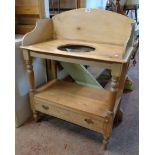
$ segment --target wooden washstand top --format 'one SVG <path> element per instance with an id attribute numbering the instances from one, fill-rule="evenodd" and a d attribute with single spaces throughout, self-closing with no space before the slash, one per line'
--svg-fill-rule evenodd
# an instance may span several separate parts
<path id="1" fill-rule="evenodd" d="M 73 40 L 53 40 L 49 41 L 32 45 L 28 46 L 23 46 L 22 48 L 41 53 L 47 53 L 56 56 L 60 56 L 80 59 L 84 59 L 105 62 L 105 61 L 112 62 L 123 63 L 127 62 L 123 59 L 124 49 L 124 47 L 116 45 L 108 44 L 101 44 L 86 42 L 79 41 Z M 57 48 L 63 45 L 68 45 L 66 44 L 75 45 L 84 45 L 89 46 L 95 48 L 95 50 L 94 51 L 86 52 L 68 52 L 60 50 Z"/>
<path id="2" fill-rule="evenodd" d="M 33 51 L 44 54 L 48 54 L 56 56 L 71 58 L 78 59 L 103 62 L 118 63 L 126 63 L 129 59 L 132 53 L 132 45 L 133 37 L 132 33 L 133 27 L 133 20 L 125 16 L 112 12 L 103 10 L 93 9 L 89 10 L 85 9 L 76 9 L 57 15 L 52 19 L 46 19 L 41 21 L 37 23 L 36 29 L 34 31 L 41 33 L 42 30 L 43 35 L 39 36 L 42 37 L 41 41 L 34 41 L 34 44 L 25 43 L 21 48 L 26 49 Z M 89 46 L 95 48 L 95 50 L 88 52 L 70 52 L 59 50 L 58 47 L 64 45 L 69 45 L 82 45 Z M 46 25 L 42 26 L 46 21 Z M 32 37 L 28 39 L 33 39 Z"/>

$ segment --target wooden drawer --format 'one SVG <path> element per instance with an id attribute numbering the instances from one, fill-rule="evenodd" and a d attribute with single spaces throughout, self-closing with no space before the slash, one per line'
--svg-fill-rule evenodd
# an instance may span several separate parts
<path id="1" fill-rule="evenodd" d="M 84 114 L 80 112 L 72 110 L 73 109 L 68 109 L 65 107 L 60 107 L 54 104 L 54 102 L 52 105 L 51 101 L 49 104 L 48 101 L 43 101 L 35 100 L 35 108 L 36 110 L 49 115 L 54 116 L 56 117 L 67 121 L 87 128 L 98 132 L 103 133 L 103 129 L 104 117 L 102 121 L 102 119 L 97 119 L 92 116 L 93 117 L 88 116 L 86 113 Z"/>

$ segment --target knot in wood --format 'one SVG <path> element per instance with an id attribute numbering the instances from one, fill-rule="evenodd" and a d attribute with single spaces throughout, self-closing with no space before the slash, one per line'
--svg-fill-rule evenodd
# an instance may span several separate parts
<path id="1" fill-rule="evenodd" d="M 81 30 L 81 28 L 79 27 L 77 27 L 77 30 Z"/>
<path id="2" fill-rule="evenodd" d="M 105 123 L 108 123 L 109 122 L 108 119 L 105 119 Z"/>

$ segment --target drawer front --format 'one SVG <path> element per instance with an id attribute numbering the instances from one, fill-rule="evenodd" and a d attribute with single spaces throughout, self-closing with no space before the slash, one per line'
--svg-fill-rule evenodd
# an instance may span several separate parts
<path id="1" fill-rule="evenodd" d="M 81 126 L 98 132 L 103 133 L 103 124 L 104 120 L 102 121 L 92 117 L 88 116 L 85 114 L 81 114 L 81 113 L 77 111 L 73 111 L 72 109 L 68 109 L 61 107 L 59 107 L 53 104 L 49 103 L 48 103 L 45 101 L 35 101 L 35 108 L 36 110 L 49 115 L 54 116 L 56 117 L 67 121 Z"/>

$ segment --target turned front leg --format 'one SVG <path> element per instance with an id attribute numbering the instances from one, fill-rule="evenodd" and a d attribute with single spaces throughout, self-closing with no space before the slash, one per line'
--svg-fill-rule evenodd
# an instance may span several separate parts
<path id="1" fill-rule="evenodd" d="M 119 86 L 119 91 L 120 91 L 122 95 L 124 88 L 124 86 L 125 82 L 128 69 L 129 64 L 127 63 L 125 64 L 123 64 L 122 67 L 121 71 L 121 75 L 119 79 L 119 85 L 118 88 Z M 119 125 L 122 121 L 123 117 L 123 112 L 121 108 L 120 107 L 121 103 L 121 99 L 120 102 L 118 106 L 114 121 L 114 125 L 115 127 Z"/>
<path id="2" fill-rule="evenodd" d="M 118 86 L 118 79 L 120 79 L 116 76 L 112 76 L 111 83 L 111 87 L 110 89 L 112 93 L 111 94 L 111 108 L 109 112 L 105 118 L 104 127 L 103 134 L 104 132 L 104 136 L 103 143 L 105 151 L 107 149 L 107 145 L 108 145 L 112 129 L 113 125 L 113 108 L 117 98 Z"/>
<path id="3" fill-rule="evenodd" d="M 34 104 L 34 100 L 35 84 L 34 73 L 32 63 L 32 59 L 29 54 L 29 51 L 28 50 L 24 50 L 23 53 L 26 66 L 27 73 L 28 77 L 29 87 L 29 94 L 30 104 L 33 114 L 34 120 L 37 121 L 38 119 L 38 114 L 36 110 L 35 112 Z"/>
<path id="4" fill-rule="evenodd" d="M 107 114 L 107 116 L 105 118 L 104 124 L 103 135 L 103 142 L 104 150 L 107 150 L 107 145 L 108 145 L 112 130 L 113 122 L 113 117 L 112 113 L 111 113 Z"/>

